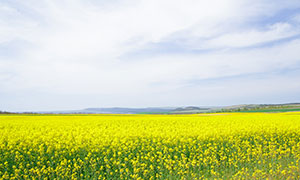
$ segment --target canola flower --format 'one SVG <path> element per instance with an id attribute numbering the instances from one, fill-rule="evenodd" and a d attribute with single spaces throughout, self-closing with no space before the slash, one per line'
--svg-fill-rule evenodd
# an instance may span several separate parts
<path id="1" fill-rule="evenodd" d="M 174 115 L 0 115 L 0 179 L 140 179 L 259 179 L 300 179 L 300 113 L 240 113 L 218 114 Z"/>

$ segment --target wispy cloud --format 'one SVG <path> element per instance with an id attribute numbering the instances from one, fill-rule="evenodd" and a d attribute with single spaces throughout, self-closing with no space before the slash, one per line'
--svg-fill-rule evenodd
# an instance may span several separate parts
<path id="1" fill-rule="evenodd" d="M 0 96 L 3 100 L 0 105 L 0 109 L 15 110 L 34 110 L 68 108 L 76 108 L 88 106 L 145 106 L 227 104 L 269 101 L 272 94 L 277 95 L 276 102 L 291 101 L 300 101 L 300 97 L 295 95 L 299 87 L 292 82 L 300 81 L 300 73 L 296 70 L 285 75 L 283 72 L 300 67 L 300 25 L 299 16 L 300 4 L 298 0 L 277 1 L 264 0 L 240 1 L 236 0 L 214 1 L 181 0 L 175 1 L 168 0 L 138 1 L 134 0 L 122 1 L 67 0 L 59 1 L 0 1 Z M 227 77 L 235 77 L 230 80 L 224 81 Z M 263 75 L 262 79 L 256 78 Z M 237 93 L 237 87 L 241 93 Z"/>

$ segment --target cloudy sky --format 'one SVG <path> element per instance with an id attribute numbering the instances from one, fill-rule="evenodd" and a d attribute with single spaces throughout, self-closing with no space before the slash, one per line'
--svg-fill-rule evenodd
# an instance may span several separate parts
<path id="1" fill-rule="evenodd" d="M 25 0 L 0 0 L 0 110 L 16 111 L 39 110 L 78 109 L 89 107 L 129 107 L 226 105 L 252 103 L 279 103 L 300 101 L 300 0 L 212 0 L 208 1 L 200 0 Z"/>

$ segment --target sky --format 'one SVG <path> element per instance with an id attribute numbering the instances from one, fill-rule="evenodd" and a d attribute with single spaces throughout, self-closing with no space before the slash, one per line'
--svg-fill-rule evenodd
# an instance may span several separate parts
<path id="1" fill-rule="evenodd" d="M 33 111 L 79 109 L 91 107 L 164 107 L 187 106 L 211 106 L 262 103 L 277 103 L 300 102 L 300 0 L 212 0 L 208 1 L 200 0 L 25 0 L 0 0 L 0 110 L 11 111 Z"/>

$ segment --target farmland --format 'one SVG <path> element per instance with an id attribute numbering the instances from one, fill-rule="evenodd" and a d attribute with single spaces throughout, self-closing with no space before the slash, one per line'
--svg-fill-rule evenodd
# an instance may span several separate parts
<path id="1" fill-rule="evenodd" d="M 0 179 L 207 179 L 260 179 L 264 178 L 277 179 L 300 178 L 300 112 L 287 112 L 285 113 L 232 113 L 181 115 L 57 115 L 0 115 Z"/>

